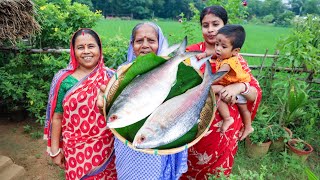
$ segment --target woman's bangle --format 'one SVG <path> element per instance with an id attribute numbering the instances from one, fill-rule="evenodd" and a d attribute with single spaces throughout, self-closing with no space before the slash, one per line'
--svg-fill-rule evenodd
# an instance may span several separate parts
<path id="1" fill-rule="evenodd" d="M 245 95 L 249 93 L 250 87 L 249 88 L 249 83 L 247 83 L 243 82 L 243 83 L 245 86 L 245 90 L 239 94 L 244 95 Z"/>
<path id="2" fill-rule="evenodd" d="M 53 155 L 51 151 L 50 150 L 50 154 L 49 154 L 51 158 L 53 158 L 57 156 L 61 153 L 61 148 L 59 148 L 57 152 L 54 154 Z"/>

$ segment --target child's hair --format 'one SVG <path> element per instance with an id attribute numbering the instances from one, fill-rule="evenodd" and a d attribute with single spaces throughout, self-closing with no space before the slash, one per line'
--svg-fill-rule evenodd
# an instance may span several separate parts
<path id="1" fill-rule="evenodd" d="M 205 16 L 209 14 L 212 14 L 216 16 L 222 20 L 225 26 L 226 23 L 227 25 L 228 17 L 226 10 L 221 6 L 214 5 L 216 6 L 211 6 L 207 7 L 204 9 L 202 11 L 200 15 L 200 23 L 202 26 L 202 21 L 204 17 Z"/>
<path id="2" fill-rule="evenodd" d="M 218 30 L 218 34 L 221 34 L 225 36 L 229 39 L 230 39 L 231 43 L 233 47 L 233 49 L 238 48 L 242 49 L 241 48 L 244 43 L 246 35 L 244 28 L 240 25 L 226 25 L 224 26 Z"/>

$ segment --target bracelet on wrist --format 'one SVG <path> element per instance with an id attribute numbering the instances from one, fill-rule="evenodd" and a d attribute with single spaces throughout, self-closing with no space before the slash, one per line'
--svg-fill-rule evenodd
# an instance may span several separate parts
<path id="1" fill-rule="evenodd" d="M 245 86 L 245 90 L 239 94 L 244 95 L 245 95 L 249 93 L 250 87 L 249 88 L 249 83 L 247 83 L 243 82 L 243 83 Z"/>
<path id="2" fill-rule="evenodd" d="M 61 148 L 59 148 L 57 152 L 54 154 L 53 155 L 51 151 L 50 150 L 50 154 L 49 154 L 51 158 L 53 158 L 57 156 L 61 153 Z"/>

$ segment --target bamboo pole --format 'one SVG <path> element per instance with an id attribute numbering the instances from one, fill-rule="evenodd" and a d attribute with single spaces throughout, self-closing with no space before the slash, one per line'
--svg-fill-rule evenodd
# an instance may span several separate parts
<path id="1" fill-rule="evenodd" d="M 259 72 L 257 76 L 257 78 L 259 78 L 263 67 L 264 66 L 264 62 L 266 58 L 267 52 L 268 54 L 268 49 L 266 49 L 264 56 L 262 60 Z"/>
<path id="2" fill-rule="evenodd" d="M 28 53 L 55 53 L 57 54 L 66 53 L 64 52 L 69 53 L 70 51 L 70 49 L 45 49 L 47 48 L 41 49 L 21 49 L 14 47 L 8 47 L 10 48 L 4 47 L 0 47 L 0 51 L 10 51 L 20 53 L 25 53 L 23 52 Z"/>

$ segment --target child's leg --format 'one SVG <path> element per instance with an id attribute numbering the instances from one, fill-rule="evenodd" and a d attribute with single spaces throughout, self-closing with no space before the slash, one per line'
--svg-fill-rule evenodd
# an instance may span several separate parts
<path id="1" fill-rule="evenodd" d="M 222 123 L 221 129 L 220 127 L 222 133 L 225 133 L 230 126 L 234 121 L 233 117 L 230 116 L 230 114 L 228 106 L 225 102 L 221 101 L 220 101 L 218 105 L 216 106 L 218 106 L 218 110 L 223 120 L 223 125 Z"/>
<path id="2" fill-rule="evenodd" d="M 254 130 L 251 124 L 251 114 L 248 109 L 247 106 L 247 104 L 241 103 L 242 104 L 237 104 L 238 106 L 239 111 L 242 118 L 242 120 L 244 124 L 244 130 L 240 138 L 240 140 L 242 140 L 248 136 L 248 135 L 254 131 Z"/>
<path id="3" fill-rule="evenodd" d="M 230 118 L 230 114 L 228 106 L 225 102 L 221 101 L 219 101 L 217 107 L 218 105 L 218 110 L 223 120 L 223 123 L 220 129 L 222 133 L 226 133 L 225 132 L 234 121 L 234 120 L 231 116 Z M 218 95 L 221 90 L 224 86 L 220 85 L 212 85 L 211 87 L 212 91 L 216 94 L 216 100 L 219 99 L 219 95 Z"/>

